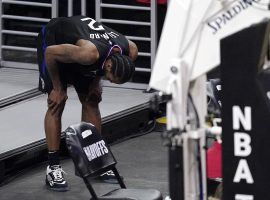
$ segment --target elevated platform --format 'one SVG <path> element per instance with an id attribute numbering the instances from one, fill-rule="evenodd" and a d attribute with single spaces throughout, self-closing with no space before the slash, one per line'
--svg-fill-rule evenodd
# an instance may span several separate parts
<path id="1" fill-rule="evenodd" d="M 41 92 L 37 90 L 38 77 L 39 75 L 37 70 L 32 69 L 20 68 L 22 66 L 15 62 L 13 67 L 0 67 L 0 109 L 7 106 L 41 94 Z M 18 66 L 18 68 L 15 67 Z"/>
<path id="2" fill-rule="evenodd" d="M 38 71 L 13 68 L 0 68 L 0 92 L 1 90 L 0 97 L 0 101 L 4 99 L 15 95 L 32 89 L 37 88 L 38 78 Z"/>
<path id="3" fill-rule="evenodd" d="M 0 119 L 1 123 L 0 130 L 1 143 L 0 150 L 0 183 L 4 180 L 7 175 L 20 168 L 26 165 L 25 161 L 29 164 L 43 160 L 46 153 L 46 146 L 45 135 L 43 126 L 45 113 L 47 108 L 46 101 L 47 95 L 42 94 L 20 102 L 0 109 Z M 103 95 L 103 100 L 100 105 L 102 120 L 102 133 L 109 143 L 113 142 L 121 138 L 126 137 L 148 126 L 148 123 L 151 116 L 148 103 L 152 94 L 143 92 L 148 88 L 146 84 L 127 83 L 122 85 L 113 85 L 104 80 Z M 81 106 L 75 91 L 72 87 L 68 89 L 68 99 L 62 120 L 63 130 L 70 125 L 80 122 L 81 112 Z"/>

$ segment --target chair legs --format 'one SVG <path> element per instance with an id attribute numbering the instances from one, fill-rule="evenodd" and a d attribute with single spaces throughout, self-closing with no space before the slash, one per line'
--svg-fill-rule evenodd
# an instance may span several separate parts
<path id="1" fill-rule="evenodd" d="M 122 179 L 119 174 L 117 169 L 115 168 L 111 170 L 114 172 L 114 173 L 118 181 L 120 186 L 122 187 L 120 188 L 126 188 L 126 187 L 123 180 Z"/>

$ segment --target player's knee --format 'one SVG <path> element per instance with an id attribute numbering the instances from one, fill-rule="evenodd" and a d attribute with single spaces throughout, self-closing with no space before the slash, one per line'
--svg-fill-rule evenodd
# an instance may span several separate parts
<path id="1" fill-rule="evenodd" d="M 51 115 L 54 117 L 58 117 L 57 118 L 61 117 L 65 106 L 65 101 L 61 102 L 60 104 L 52 106 L 48 103 L 48 112 L 52 114 Z"/>

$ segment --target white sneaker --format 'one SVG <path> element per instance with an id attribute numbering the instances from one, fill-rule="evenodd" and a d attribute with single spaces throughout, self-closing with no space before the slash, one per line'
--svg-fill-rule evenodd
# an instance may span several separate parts
<path id="1" fill-rule="evenodd" d="M 48 188 L 52 190 L 59 191 L 67 191 L 69 190 L 67 181 L 65 180 L 64 176 L 65 172 L 62 169 L 60 165 L 55 165 L 51 166 L 47 166 L 46 176 L 46 180 L 45 181 Z"/>

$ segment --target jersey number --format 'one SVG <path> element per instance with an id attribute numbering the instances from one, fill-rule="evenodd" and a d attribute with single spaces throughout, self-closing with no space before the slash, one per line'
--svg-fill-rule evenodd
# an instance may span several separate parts
<path id="1" fill-rule="evenodd" d="M 87 20 L 91 21 L 88 23 L 89 28 L 93 30 L 98 31 L 105 30 L 102 25 L 95 26 L 96 21 L 94 19 L 87 17 L 85 18 L 80 19 L 83 21 L 89 21 Z"/>

